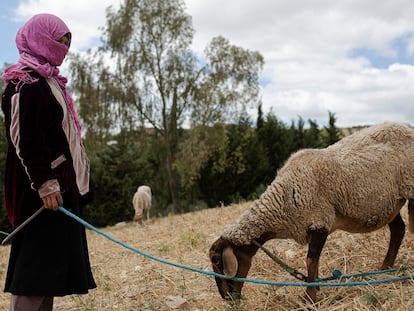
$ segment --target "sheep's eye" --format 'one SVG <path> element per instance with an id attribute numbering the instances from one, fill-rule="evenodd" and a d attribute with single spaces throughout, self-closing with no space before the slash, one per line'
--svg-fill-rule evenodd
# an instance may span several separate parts
<path id="1" fill-rule="evenodd" d="M 215 255 L 212 257 L 212 261 L 213 265 L 217 266 L 218 267 L 220 265 L 221 261 L 221 256 L 217 255 Z"/>

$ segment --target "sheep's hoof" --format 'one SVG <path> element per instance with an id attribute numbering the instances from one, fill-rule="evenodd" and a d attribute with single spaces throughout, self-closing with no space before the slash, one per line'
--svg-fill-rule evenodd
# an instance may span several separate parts
<path id="1" fill-rule="evenodd" d="M 385 270 L 393 268 L 393 264 L 388 263 L 384 262 L 379 269 L 380 270 Z"/>
<path id="2" fill-rule="evenodd" d="M 242 292 L 234 291 L 232 292 L 228 292 L 225 299 L 229 301 L 236 302 L 237 302 L 243 299 L 243 297 L 241 293 Z"/>

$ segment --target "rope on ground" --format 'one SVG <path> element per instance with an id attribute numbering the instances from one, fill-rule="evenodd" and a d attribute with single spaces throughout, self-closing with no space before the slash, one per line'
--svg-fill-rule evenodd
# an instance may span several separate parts
<path id="1" fill-rule="evenodd" d="M 366 285 L 381 284 L 405 280 L 414 279 L 414 275 L 410 275 L 376 280 L 367 280 L 352 282 L 326 283 L 326 281 L 338 280 L 339 281 L 354 277 L 360 277 L 385 273 L 399 271 L 406 271 L 403 269 L 397 269 L 397 268 L 350 275 L 344 275 L 338 270 L 334 270 L 333 275 L 327 278 L 320 279 L 316 282 L 305 282 L 301 283 L 297 282 L 278 282 L 248 278 L 231 278 L 221 274 L 176 263 L 156 257 L 126 244 L 123 242 L 114 238 L 106 233 L 96 228 L 76 215 L 67 210 L 59 205 L 58 209 L 62 212 L 80 223 L 87 228 L 103 236 L 109 240 L 121 246 L 145 257 L 163 264 L 166 264 L 178 268 L 210 276 L 226 279 L 230 279 L 234 281 L 255 283 L 257 284 L 277 286 L 293 286 L 300 287 L 317 286 L 324 287 L 333 286 L 337 287 L 352 286 L 361 286 Z M 7 233 L 3 232 L 1 233 L 8 235 Z"/>

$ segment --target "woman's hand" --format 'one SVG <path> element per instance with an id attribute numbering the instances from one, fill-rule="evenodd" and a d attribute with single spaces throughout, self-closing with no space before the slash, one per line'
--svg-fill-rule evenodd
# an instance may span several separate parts
<path id="1" fill-rule="evenodd" d="M 60 193 L 61 192 L 54 192 L 42 198 L 43 202 L 45 208 L 48 209 L 56 211 L 58 208 L 58 206 L 62 206 L 63 204 L 63 199 Z"/>

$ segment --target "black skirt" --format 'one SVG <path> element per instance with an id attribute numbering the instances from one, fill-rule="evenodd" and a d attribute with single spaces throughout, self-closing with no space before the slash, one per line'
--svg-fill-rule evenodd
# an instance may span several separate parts
<path id="1" fill-rule="evenodd" d="M 91 270 L 84 226 L 72 218 L 59 211 L 44 210 L 14 237 L 12 243 L 4 291 L 15 295 L 36 296 L 61 296 L 73 294 L 86 294 L 88 290 L 96 287 Z M 79 208 L 71 208 L 72 212 L 79 215 Z"/>

